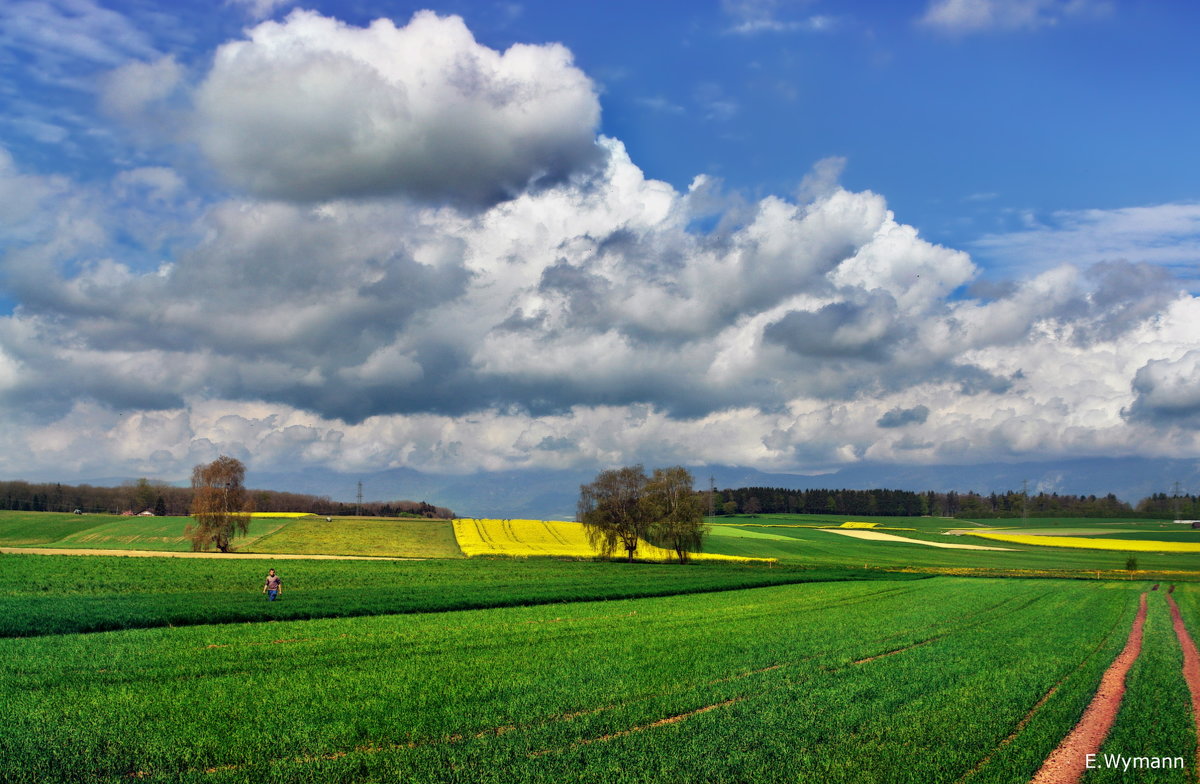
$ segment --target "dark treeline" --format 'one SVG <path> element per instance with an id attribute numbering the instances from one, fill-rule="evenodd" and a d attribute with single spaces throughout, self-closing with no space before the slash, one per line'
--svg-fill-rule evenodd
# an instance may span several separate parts
<path id="1" fill-rule="evenodd" d="M 1192 495 L 1169 495 L 1165 493 L 1157 493 L 1140 501 L 1136 508 L 1139 513 L 1149 516 L 1176 519 L 1200 519 L 1200 496 Z"/>
<path id="2" fill-rule="evenodd" d="M 882 489 L 863 490 L 835 489 L 792 490 L 781 488 L 750 487 L 717 491 L 713 500 L 713 511 L 718 514 L 794 513 L 877 516 L 955 516 L 985 518 L 1044 517 L 1108 517 L 1129 516 L 1135 512 L 1132 507 L 1112 494 L 1100 497 L 1041 493 L 1027 496 L 1017 491 L 998 494 L 919 492 Z M 1148 506 L 1152 499 L 1145 499 L 1137 507 L 1137 513 L 1173 515 L 1175 498 L 1164 496 L 1153 509 Z M 1196 516 L 1197 502 L 1188 503 L 1188 497 L 1180 496 L 1183 516 Z"/>
<path id="3" fill-rule="evenodd" d="M 51 483 L 33 483 L 22 481 L 0 481 L 0 510 L 74 512 L 120 514 L 127 511 L 137 514 L 148 510 L 160 515 L 186 516 L 190 513 L 193 490 L 189 487 L 180 487 L 143 479 L 113 487 Z M 454 518 L 454 513 L 450 509 L 420 502 L 406 500 L 365 502 L 360 504 L 333 501 L 328 497 L 268 490 L 250 490 L 255 510 L 262 512 L 309 512 L 321 515 L 355 515 L 387 517 Z"/>

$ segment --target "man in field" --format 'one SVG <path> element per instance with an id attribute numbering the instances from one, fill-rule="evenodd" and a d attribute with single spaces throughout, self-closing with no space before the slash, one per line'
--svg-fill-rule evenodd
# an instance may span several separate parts
<path id="1" fill-rule="evenodd" d="M 269 601 L 275 601 L 280 594 L 282 589 L 281 580 L 276 574 L 275 570 L 272 567 L 268 572 L 264 586 L 263 591 L 267 596 Z"/>

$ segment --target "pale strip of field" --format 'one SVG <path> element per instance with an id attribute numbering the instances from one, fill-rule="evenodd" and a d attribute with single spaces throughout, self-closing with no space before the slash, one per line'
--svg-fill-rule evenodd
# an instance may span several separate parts
<path id="1" fill-rule="evenodd" d="M 1105 536 L 1124 533 L 1139 533 L 1138 529 L 1108 530 L 1103 530 L 1091 528 L 1034 529 L 1009 528 L 985 528 L 981 529 L 950 529 L 945 533 L 960 535 L 977 535 L 981 533 L 1001 532 L 1005 535 L 1038 536 Z M 1168 533 L 1184 533 L 1183 531 L 1177 532 Z"/>
<path id="2" fill-rule="evenodd" d="M 947 549 L 985 550 L 996 551 L 1012 551 L 1012 548 L 1007 548 L 933 542 L 914 539 L 868 530 L 838 529 L 820 529 L 828 532 L 863 539 L 917 544 Z"/>
<path id="3" fill-rule="evenodd" d="M 187 558 L 254 559 L 281 560 L 391 560 L 395 561 L 408 560 L 426 560 L 422 558 L 411 558 L 380 556 L 314 555 L 302 554 L 232 553 L 128 550 L 110 549 L 83 549 L 16 547 L 0 547 L 0 553 L 54 555 L 62 555 L 148 557 Z"/>
<path id="4" fill-rule="evenodd" d="M 793 537 L 768 533 L 759 531 L 743 530 L 731 526 L 721 525 L 713 525 L 710 530 L 710 535 L 714 536 L 748 538 L 788 541 L 793 542 L 800 541 Z"/>
<path id="5" fill-rule="evenodd" d="M 1005 535 L 982 532 L 972 532 L 973 537 L 1020 544 L 1100 550 L 1114 550 L 1130 552 L 1185 553 L 1200 553 L 1200 542 L 1169 542 L 1156 540 L 1114 539 L 1044 535 Z"/>

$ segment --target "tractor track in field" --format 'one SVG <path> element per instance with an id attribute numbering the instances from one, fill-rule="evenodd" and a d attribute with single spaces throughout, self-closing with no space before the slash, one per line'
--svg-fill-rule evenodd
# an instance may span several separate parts
<path id="1" fill-rule="evenodd" d="M 372 754 L 412 750 L 416 748 L 458 743 L 503 735 L 513 732 L 533 730 L 634 705 L 641 702 L 669 696 L 672 692 L 667 691 L 610 704 L 552 715 L 520 724 L 511 724 L 470 732 L 455 733 L 436 738 L 381 744 L 361 745 L 351 749 L 272 760 L 278 763 L 308 764 L 341 759 L 353 753 Z M 783 682 L 752 693 L 736 695 L 723 700 L 596 737 L 579 739 L 563 747 L 532 752 L 531 757 L 542 756 L 590 744 L 612 740 L 636 733 L 681 722 L 695 716 L 732 705 L 801 682 L 806 678 L 785 677 Z M 930 643 L 985 622 L 985 618 L 969 623 L 961 623 L 932 638 L 838 666 L 821 669 L 829 674 Z M 776 663 L 704 682 L 703 686 L 709 687 L 779 670 L 829 655 L 825 650 L 794 660 Z M 193 769 L 188 772 L 212 774 L 245 769 L 248 765 L 234 763 Z M 1006 600 L 971 613 L 960 620 L 973 619 L 1009 604 L 1011 600 Z M 141 771 L 126 772 L 126 778 L 143 779 L 158 775 L 155 771 Z M 249 643 L 258 645 L 309 641 L 305 639 L 282 639 L 265 642 Z M 1040 594 L 1026 602 L 1024 607 L 1043 597 Z M 228 647 L 224 644 L 203 646 L 209 648 Z M 879 596 L 874 593 L 863 598 Z M 553 619 L 553 622 L 572 619 Z M 878 593 L 893 593 L 889 590 Z"/>
<path id="2" fill-rule="evenodd" d="M 670 716 L 648 723 L 598 737 L 578 740 L 566 747 L 557 749 L 548 749 L 530 753 L 529 757 L 538 757 L 585 745 L 612 740 L 639 732 L 667 725 L 678 723 L 694 716 L 732 705 L 743 701 L 746 697 L 737 697 L 711 704 L 683 713 Z"/>
<path id="3" fill-rule="evenodd" d="M 1011 732 L 1000 743 L 969 771 L 957 780 L 954 784 L 963 784 L 989 764 L 997 753 L 1016 739 L 1039 711 L 1057 692 L 1063 683 L 1080 671 L 1101 650 L 1106 646 L 1117 628 L 1115 621 L 1096 646 L 1073 668 L 1059 679 L 1042 695 L 1016 724 Z"/>
<path id="4" fill-rule="evenodd" d="M 1183 672 L 1191 697 L 1193 722 L 1197 735 L 1197 748 L 1195 770 L 1200 771 L 1200 654 L 1188 631 L 1178 607 L 1172 596 L 1167 594 L 1166 598 L 1170 608 L 1173 625 L 1183 653 Z"/>
<path id="5" fill-rule="evenodd" d="M 1147 591 L 1140 595 L 1138 610 L 1125 646 L 1106 670 L 1092 699 L 1078 722 L 1046 759 L 1031 781 L 1031 784 L 1076 784 L 1085 772 L 1087 754 L 1097 754 L 1115 721 L 1124 695 L 1126 679 L 1130 670 L 1140 654 L 1147 611 Z"/>

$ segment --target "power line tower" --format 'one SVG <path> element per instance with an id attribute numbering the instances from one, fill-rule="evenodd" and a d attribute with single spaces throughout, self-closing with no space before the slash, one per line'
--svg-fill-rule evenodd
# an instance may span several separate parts
<path id="1" fill-rule="evenodd" d="M 361 516 L 361 510 L 363 499 L 363 484 L 361 480 L 357 481 L 356 510 L 356 516 Z"/>
<path id="2" fill-rule="evenodd" d="M 1028 483 L 1028 479 L 1023 479 L 1022 486 L 1023 486 L 1022 495 L 1022 512 L 1023 526 L 1027 525 L 1028 517 L 1028 491 L 1027 487 Z"/>
<path id="3" fill-rule="evenodd" d="M 714 477 L 710 475 L 709 479 L 708 508 L 708 516 L 711 517 L 715 516 L 715 481 Z"/>
<path id="4" fill-rule="evenodd" d="M 1173 509 L 1174 517 L 1173 519 L 1177 521 L 1182 519 L 1181 510 L 1181 496 L 1180 482 L 1176 481 L 1173 486 L 1173 494 L 1172 498 L 1173 502 Z"/>

